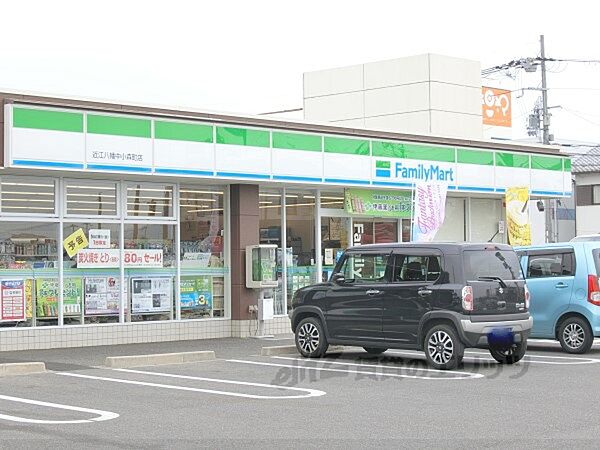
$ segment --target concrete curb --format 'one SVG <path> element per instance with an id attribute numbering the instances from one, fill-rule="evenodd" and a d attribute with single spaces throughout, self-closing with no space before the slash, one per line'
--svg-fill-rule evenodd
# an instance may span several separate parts
<path id="1" fill-rule="evenodd" d="M 157 354 L 137 355 L 110 357 L 106 357 L 105 362 L 105 366 L 113 368 L 124 368 L 159 365 L 179 364 L 212 360 L 216 359 L 214 351 L 197 351 L 193 352 L 187 352 L 169 353 Z"/>
<path id="2" fill-rule="evenodd" d="M 295 345 L 284 345 L 282 346 L 270 346 L 261 348 L 261 356 L 274 356 L 278 355 L 294 353 L 298 353 Z M 327 351 L 327 353 L 331 353 L 340 352 L 346 348 L 343 346 L 330 346 Z"/>
<path id="3" fill-rule="evenodd" d="M 284 345 L 282 346 L 270 346 L 261 348 L 261 356 L 272 356 L 284 354 L 297 353 L 296 345 Z"/>
<path id="4" fill-rule="evenodd" d="M 35 374 L 40 373 L 45 373 L 46 371 L 45 363 L 41 362 L 26 362 L 22 363 L 10 363 L 0 364 L 0 377 L 4 376 L 19 375 Z"/>

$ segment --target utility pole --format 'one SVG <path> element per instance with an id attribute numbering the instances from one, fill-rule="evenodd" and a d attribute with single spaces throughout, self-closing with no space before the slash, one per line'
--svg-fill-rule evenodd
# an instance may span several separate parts
<path id="1" fill-rule="evenodd" d="M 549 124 L 548 101 L 547 93 L 546 72 L 546 65 L 545 50 L 544 35 L 540 35 L 541 64 L 542 97 L 542 101 L 543 115 L 542 114 L 543 122 L 543 144 L 550 145 L 549 130 Z"/>
<path id="2" fill-rule="evenodd" d="M 542 88 L 542 118 L 543 122 L 542 131 L 542 143 L 546 145 L 550 145 L 550 137 L 549 130 L 550 118 L 548 110 L 548 98 L 546 74 L 546 61 L 544 35 L 540 35 L 541 76 Z M 558 242 L 558 226 L 556 200 L 554 199 L 549 199 L 545 201 L 546 237 L 546 242 Z"/>

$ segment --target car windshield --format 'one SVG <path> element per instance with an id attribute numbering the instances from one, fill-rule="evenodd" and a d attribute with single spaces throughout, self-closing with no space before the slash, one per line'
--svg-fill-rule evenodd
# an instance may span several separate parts
<path id="1" fill-rule="evenodd" d="M 600 235 L 588 235 L 586 236 L 578 236 L 572 239 L 571 238 L 571 242 L 575 242 L 594 241 L 600 241 Z"/>
<path id="2" fill-rule="evenodd" d="M 465 278 L 470 281 L 488 277 L 498 277 L 505 281 L 508 280 L 520 280 L 524 278 L 515 251 L 490 249 L 491 250 L 465 250 L 463 253 L 463 261 L 465 274 Z"/>
<path id="3" fill-rule="evenodd" d="M 600 249 L 595 249 L 592 252 L 593 258 L 595 265 L 596 269 L 596 273 L 600 278 Z"/>

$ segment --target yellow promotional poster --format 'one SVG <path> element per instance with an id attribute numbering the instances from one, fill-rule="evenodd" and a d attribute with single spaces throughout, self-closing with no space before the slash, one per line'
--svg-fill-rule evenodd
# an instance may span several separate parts
<path id="1" fill-rule="evenodd" d="M 529 191 L 527 187 L 511 187 L 506 190 L 505 198 L 506 202 L 506 208 L 508 235 L 509 243 L 514 246 L 527 245 L 531 245 L 531 229 L 529 215 Z"/>
<path id="2" fill-rule="evenodd" d="M 69 257 L 72 257 L 78 253 L 82 249 L 88 246 L 88 241 L 85 234 L 81 228 L 80 228 L 66 238 L 63 243 L 65 251 L 66 251 Z"/>

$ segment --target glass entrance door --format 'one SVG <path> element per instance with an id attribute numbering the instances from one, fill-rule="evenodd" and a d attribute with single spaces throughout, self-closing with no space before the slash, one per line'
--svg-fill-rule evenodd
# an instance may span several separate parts
<path id="1" fill-rule="evenodd" d="M 392 243 L 398 241 L 398 220 L 367 219 L 353 219 L 353 226 L 352 245 L 359 245 L 385 243 Z"/>
<path id="2" fill-rule="evenodd" d="M 321 217 L 321 247 L 322 269 L 322 278 L 325 282 L 332 273 L 336 263 L 344 250 L 350 246 L 350 227 L 351 219 L 348 217 Z"/>

